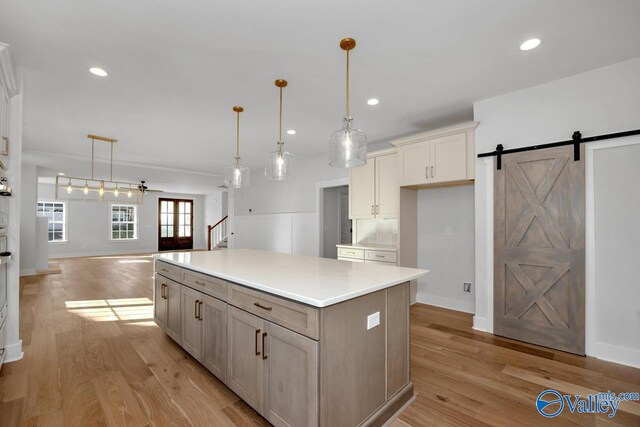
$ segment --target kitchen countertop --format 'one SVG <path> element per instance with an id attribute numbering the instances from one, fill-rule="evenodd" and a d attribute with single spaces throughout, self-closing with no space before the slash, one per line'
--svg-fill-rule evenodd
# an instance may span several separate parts
<path id="1" fill-rule="evenodd" d="M 157 259 L 195 271 L 316 307 L 325 307 L 361 296 L 424 276 L 429 270 L 392 266 L 349 262 L 317 257 L 294 255 L 248 249 L 224 249 L 225 250 L 166 253 L 155 255 Z"/>
<path id="2" fill-rule="evenodd" d="M 399 250 L 397 245 L 381 244 L 337 244 L 336 247 L 343 248 L 355 249 L 374 250 L 378 250 L 395 251 Z"/>

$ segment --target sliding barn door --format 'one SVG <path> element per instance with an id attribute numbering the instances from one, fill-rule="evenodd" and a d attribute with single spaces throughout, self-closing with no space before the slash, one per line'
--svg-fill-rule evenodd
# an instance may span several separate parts
<path id="1" fill-rule="evenodd" d="M 584 161 L 574 161 L 573 145 L 504 155 L 502 159 L 502 170 L 495 170 L 494 213 L 494 332 L 498 335 L 578 354 L 584 354 L 584 335 L 585 313 L 584 305 L 585 247 Z M 584 159 L 583 147 L 580 158 Z"/>

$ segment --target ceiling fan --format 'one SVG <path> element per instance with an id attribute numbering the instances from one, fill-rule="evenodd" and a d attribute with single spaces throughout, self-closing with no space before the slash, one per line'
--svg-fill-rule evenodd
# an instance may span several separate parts
<path id="1" fill-rule="evenodd" d="M 161 190 L 149 189 L 148 186 L 145 185 L 146 181 L 145 180 L 141 180 L 140 183 L 137 188 L 138 188 L 138 191 L 143 194 L 150 192 L 156 192 L 160 193 L 165 191 Z"/>

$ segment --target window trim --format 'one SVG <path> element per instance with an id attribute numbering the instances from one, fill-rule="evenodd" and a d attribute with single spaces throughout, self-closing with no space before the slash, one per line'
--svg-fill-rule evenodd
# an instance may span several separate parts
<path id="1" fill-rule="evenodd" d="M 133 204 L 119 203 L 110 203 L 109 208 L 109 227 L 108 231 L 109 235 L 109 241 L 114 242 L 124 242 L 135 241 L 139 239 L 138 230 L 138 205 Z M 132 222 L 134 226 L 134 238 L 113 238 L 113 206 L 124 207 L 132 207 L 134 211 L 134 220 L 130 222 Z M 129 222 L 122 222 L 118 221 L 117 224 L 124 223 L 131 223 Z"/>
<path id="2" fill-rule="evenodd" d="M 68 229 L 68 224 L 67 220 L 68 218 L 67 214 L 68 204 L 66 201 L 57 200 L 53 199 L 44 198 L 42 199 L 37 199 L 35 216 L 39 218 L 38 211 L 39 204 L 47 204 L 45 203 L 56 204 L 54 203 L 62 204 L 63 208 L 62 232 L 63 236 L 63 240 L 55 240 L 49 241 L 48 239 L 48 244 L 65 244 L 69 242 Z M 47 229 L 47 240 L 49 234 L 48 227 Z M 52 221 L 55 223 L 61 223 L 58 221 Z"/>

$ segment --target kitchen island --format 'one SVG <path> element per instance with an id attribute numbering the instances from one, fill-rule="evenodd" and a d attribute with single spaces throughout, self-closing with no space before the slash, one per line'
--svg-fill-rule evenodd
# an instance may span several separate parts
<path id="1" fill-rule="evenodd" d="M 258 412 L 274 425 L 305 426 L 333 426 L 382 425 L 410 402 L 413 396 L 413 387 L 409 377 L 409 281 L 425 275 L 427 270 L 358 263 L 245 249 L 170 253 L 158 255 L 155 262 L 154 319 L 174 340 Z"/>

